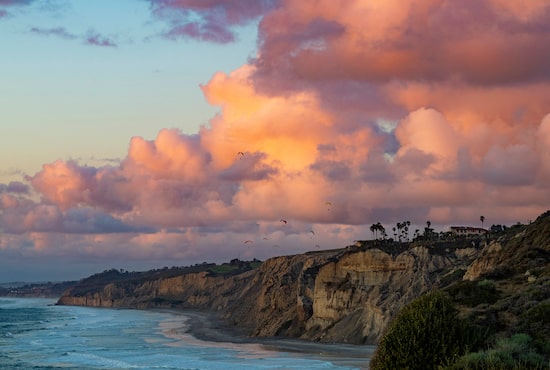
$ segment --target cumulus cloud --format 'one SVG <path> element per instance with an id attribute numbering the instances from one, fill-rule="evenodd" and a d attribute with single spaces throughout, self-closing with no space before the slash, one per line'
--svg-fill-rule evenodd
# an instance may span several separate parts
<path id="1" fill-rule="evenodd" d="M 550 15 L 548 3 L 534 1 L 528 6 L 532 12 L 519 11 L 518 7 L 504 6 L 498 1 L 472 1 L 458 2 L 435 0 L 419 2 L 393 0 L 382 3 L 363 1 L 348 1 L 344 6 L 338 1 L 312 3 L 288 0 L 284 6 L 266 15 L 260 23 L 260 52 L 256 62 L 261 73 L 289 76 L 303 80 L 350 79 L 381 82 L 395 80 L 418 81 L 439 81 L 456 80 L 480 85 L 548 80 L 549 50 L 538 46 L 549 43 L 548 27 Z"/>

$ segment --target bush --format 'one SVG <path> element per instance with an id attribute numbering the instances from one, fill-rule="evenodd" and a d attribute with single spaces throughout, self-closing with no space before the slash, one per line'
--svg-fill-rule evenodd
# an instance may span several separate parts
<path id="1" fill-rule="evenodd" d="M 494 282 L 490 280 L 482 280 L 478 282 L 473 281 L 463 280 L 464 281 L 459 281 L 449 286 L 444 289 L 448 294 L 452 296 L 455 302 L 468 306 L 473 307 L 483 303 L 493 304 L 499 299 L 499 294 L 495 287 Z"/>
<path id="2" fill-rule="evenodd" d="M 550 354 L 550 302 L 542 302 L 525 311 L 520 317 L 520 322 L 518 326 L 518 329 L 530 335 L 533 339 L 532 346 L 543 353 Z"/>
<path id="3" fill-rule="evenodd" d="M 457 311 L 454 307 L 451 299 L 439 291 L 419 297 L 401 310 L 389 326 L 378 347 L 371 361 L 370 365 L 373 370 L 407 369 L 411 370 L 418 369 L 426 370 L 433 369 L 449 364 L 473 348 L 477 348 L 483 340 L 483 335 L 466 321 L 457 319 Z"/>
<path id="4" fill-rule="evenodd" d="M 540 369 L 548 369 L 549 365 L 548 361 L 540 354 L 534 351 L 532 347 L 532 340 L 530 336 L 526 334 L 517 334 L 509 338 L 499 339 L 494 347 L 488 350 L 479 352 L 469 353 L 458 359 L 455 363 L 445 369 L 450 370 L 510 370 L 531 369 L 535 370 Z"/>
<path id="5" fill-rule="evenodd" d="M 458 269 L 446 274 L 441 277 L 440 281 L 440 285 L 441 287 L 445 287 L 457 281 L 461 281 L 466 271 L 465 269 Z"/>

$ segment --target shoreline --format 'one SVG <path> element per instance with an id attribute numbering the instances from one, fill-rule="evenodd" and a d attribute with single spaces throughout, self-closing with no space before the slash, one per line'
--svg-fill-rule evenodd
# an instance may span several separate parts
<path id="1" fill-rule="evenodd" d="M 175 320 L 174 325 L 165 328 L 164 335 L 186 342 L 194 342 L 198 344 L 202 342 L 208 342 L 235 348 L 242 346 L 255 346 L 262 351 L 270 351 L 305 354 L 325 359 L 339 365 L 367 369 L 376 347 L 372 345 L 357 345 L 341 343 L 330 343 L 316 342 L 297 338 L 255 337 L 247 336 L 242 330 L 228 325 L 214 313 L 206 311 L 188 310 L 167 309 L 156 311 L 169 313 L 181 317 L 180 321 Z"/>

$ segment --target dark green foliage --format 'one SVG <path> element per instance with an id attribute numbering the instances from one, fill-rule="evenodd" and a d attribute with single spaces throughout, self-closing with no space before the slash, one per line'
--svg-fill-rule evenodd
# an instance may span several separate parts
<path id="1" fill-rule="evenodd" d="M 466 321 L 457 318 L 457 311 L 453 306 L 452 300 L 440 290 L 420 297 L 402 309 L 390 325 L 386 333 L 383 337 L 370 364 L 372 370 L 415 369 L 424 370 L 435 369 L 453 362 L 457 358 L 480 345 L 484 339 L 483 335 Z"/>
<path id="2" fill-rule="evenodd" d="M 448 370 L 510 370 L 531 369 L 535 370 L 540 369 L 548 369 L 550 365 L 549 361 L 540 354 L 535 351 L 532 345 L 532 338 L 526 334 L 517 334 L 509 338 L 499 339 L 493 348 L 484 351 L 469 353 L 461 357 L 453 364 L 446 368 Z"/>
<path id="3" fill-rule="evenodd" d="M 487 303 L 491 304 L 495 302 L 499 299 L 499 294 L 491 280 L 472 281 L 462 280 L 444 289 L 453 299 L 457 303 L 468 306 L 473 307 L 483 303 Z"/>
<path id="4" fill-rule="evenodd" d="M 74 296 L 83 296 L 100 292 L 107 284 L 115 284 L 120 288 L 130 292 L 137 286 L 147 281 L 166 279 L 193 273 L 206 272 L 212 275 L 234 275 L 259 267 L 262 262 L 255 259 L 252 261 L 242 261 L 235 259 L 230 262 L 220 265 L 205 262 L 189 266 L 175 266 L 170 268 L 166 267 L 158 269 L 141 272 L 132 272 L 124 270 L 111 269 L 93 275 L 78 282 L 74 287 L 71 293 Z"/>
<path id="5" fill-rule="evenodd" d="M 537 221 L 543 220 L 545 218 L 549 218 L 550 216 L 550 210 L 547 210 L 547 211 L 538 216 L 536 220 Z"/>
<path id="6" fill-rule="evenodd" d="M 549 358 L 550 356 L 550 302 L 542 302 L 523 313 L 520 317 L 520 323 L 518 329 L 519 330 L 529 334 L 533 339 L 533 346 L 538 349 L 542 353 L 546 353 Z"/>
<path id="7" fill-rule="evenodd" d="M 462 279 L 466 271 L 465 269 L 457 269 L 452 272 L 448 273 L 441 277 L 440 282 L 440 286 L 443 287 L 450 285 L 452 283 Z"/>
<path id="8" fill-rule="evenodd" d="M 210 276 L 225 275 L 223 276 L 237 275 L 247 271 L 252 270 L 257 268 L 261 265 L 261 261 L 255 259 L 252 261 L 241 261 L 237 259 L 233 259 L 230 263 L 226 263 L 219 265 L 214 265 L 208 269 L 208 275 Z"/>
<path id="9" fill-rule="evenodd" d="M 513 278 L 515 274 L 514 270 L 510 267 L 505 265 L 500 265 L 498 266 L 497 266 L 492 270 L 484 273 L 482 276 L 487 279 L 497 280 L 501 280 Z"/>

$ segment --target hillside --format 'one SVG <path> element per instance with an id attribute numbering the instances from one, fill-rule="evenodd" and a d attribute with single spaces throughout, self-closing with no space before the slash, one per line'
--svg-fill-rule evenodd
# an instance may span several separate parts
<path id="1" fill-rule="evenodd" d="M 493 333 L 518 330 L 545 333 L 548 328 L 546 313 L 550 298 L 549 256 L 550 252 L 550 218 L 543 215 L 530 225 L 519 225 L 485 239 L 427 240 L 405 243 L 382 240 L 359 242 L 345 248 L 272 258 L 262 263 L 252 264 L 235 260 L 226 265 L 200 265 L 163 275 L 156 272 L 130 273 L 113 270 L 84 279 L 61 297 L 58 304 L 109 307 L 200 309 L 215 313 L 229 324 L 252 336 L 287 336 L 319 341 L 376 344 L 392 319 L 405 305 L 426 292 L 441 289 L 452 295 L 462 315 L 490 328 Z"/>
<path id="2" fill-rule="evenodd" d="M 550 212 L 546 212 L 530 225 L 516 227 L 488 245 L 465 272 L 464 279 L 444 288 L 453 298 L 462 317 L 470 319 L 476 324 L 488 330 L 492 337 L 509 337 L 515 334 L 525 333 L 534 339 L 534 343 L 550 358 Z"/>

